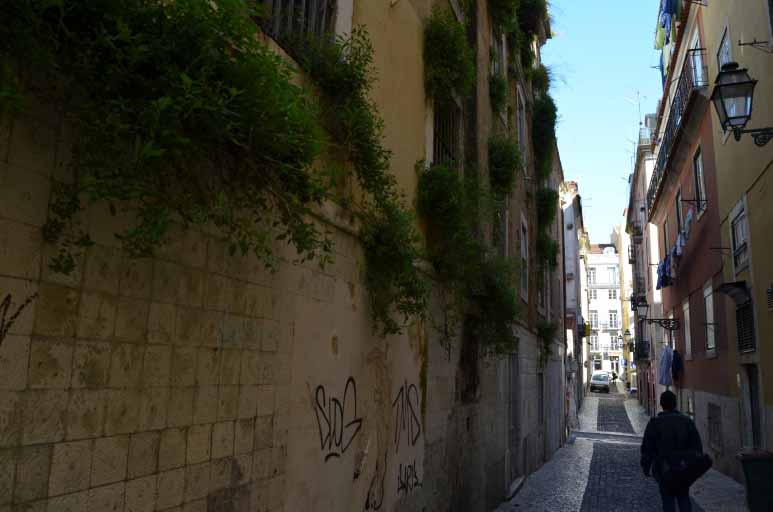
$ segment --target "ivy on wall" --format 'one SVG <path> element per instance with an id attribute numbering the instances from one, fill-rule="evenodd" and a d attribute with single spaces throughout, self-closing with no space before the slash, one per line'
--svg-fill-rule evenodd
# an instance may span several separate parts
<path id="1" fill-rule="evenodd" d="M 534 148 L 535 164 L 536 174 L 542 182 L 549 177 L 552 171 L 553 161 L 553 155 L 556 137 L 555 133 L 557 118 L 557 109 L 554 101 L 548 93 L 541 95 L 534 100 L 532 120 L 532 135 Z"/>
<path id="2" fill-rule="evenodd" d="M 497 198 L 502 198 L 509 194 L 512 190 L 514 186 L 516 173 L 522 166 L 522 157 L 518 144 L 508 137 L 501 135 L 495 135 L 489 138 L 488 146 L 489 168 L 489 177 L 492 194 Z"/>
<path id="3" fill-rule="evenodd" d="M 1 4 L 0 45 L 2 64 L 33 57 L 36 66 L 55 76 L 62 92 L 57 97 L 77 130 L 72 162 L 73 184 L 56 184 L 44 237 L 60 247 L 51 267 L 64 273 L 74 270 L 77 252 L 92 243 L 77 221 L 79 211 L 96 202 L 106 202 L 114 214 L 121 209 L 133 215 L 134 224 L 116 235 L 133 256 L 149 256 L 165 242 L 175 221 L 188 226 L 214 225 L 228 241 L 232 253 L 254 254 L 270 267 L 276 266 L 275 239 L 292 244 L 302 261 L 315 260 L 326 263 L 333 247 L 327 232 L 313 220 L 316 206 L 335 198 L 335 177 L 340 170 L 318 164 L 324 148 L 337 147 L 351 165 L 365 195 L 351 209 L 361 222 L 367 262 L 366 276 L 376 328 L 383 334 L 399 332 L 408 317 L 423 314 L 427 287 L 415 266 L 418 235 L 389 170 L 391 154 L 381 144 L 383 123 L 368 96 L 372 85 L 372 49 L 364 30 L 354 30 L 351 38 L 297 43 L 295 55 L 321 92 L 321 101 L 297 84 L 290 66 L 261 42 L 255 20 L 262 16 L 262 3 L 239 0 L 154 2 L 127 0 L 42 2 L 22 0 Z M 0 83 L 2 98 L 16 97 L 12 84 L 5 78 Z"/>
<path id="4" fill-rule="evenodd" d="M 466 96 L 472 89 L 475 78 L 475 65 L 474 54 L 468 43 L 464 27 L 456 18 L 450 10 L 435 7 L 426 22 L 424 34 L 423 56 L 424 60 L 425 88 L 427 96 L 437 100 L 449 100 L 455 93 L 461 96 Z"/>
<path id="5" fill-rule="evenodd" d="M 422 172 L 419 179 L 418 198 L 418 210 L 428 227 L 428 251 L 430 259 L 440 278 L 450 289 L 453 297 L 449 305 L 454 311 L 447 317 L 461 319 L 468 334 L 478 340 L 485 354 L 494 355 L 506 354 L 515 350 L 517 343 L 511 327 L 521 311 L 514 285 L 518 269 L 514 260 L 490 255 L 475 235 L 480 199 L 478 189 L 471 180 L 463 180 L 457 170 L 442 166 L 433 166 Z"/>
<path id="6" fill-rule="evenodd" d="M 537 325 L 537 336 L 540 341 L 540 366 L 544 367 L 552 353 L 551 345 L 558 332 L 558 323 L 541 320 Z"/>

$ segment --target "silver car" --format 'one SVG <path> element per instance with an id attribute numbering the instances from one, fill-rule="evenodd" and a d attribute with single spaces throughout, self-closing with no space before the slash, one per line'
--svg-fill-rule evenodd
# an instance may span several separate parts
<path id="1" fill-rule="evenodd" d="M 606 372 L 602 371 L 593 374 L 591 379 L 590 386 L 590 391 L 592 392 L 596 390 L 603 391 L 609 394 L 610 388 L 610 375 Z"/>

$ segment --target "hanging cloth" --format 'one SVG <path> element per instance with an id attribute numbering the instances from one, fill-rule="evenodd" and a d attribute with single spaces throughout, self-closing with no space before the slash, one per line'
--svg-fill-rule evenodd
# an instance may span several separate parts
<path id="1" fill-rule="evenodd" d="M 669 345 L 665 345 L 661 352 L 658 370 L 658 384 L 665 386 L 672 386 L 671 366 L 672 368 L 673 351 Z"/>
<path id="2" fill-rule="evenodd" d="M 664 29 L 659 23 L 656 30 L 655 45 L 655 49 L 661 49 L 664 47 L 666 34 Z"/>
<path id="3" fill-rule="evenodd" d="M 685 243 L 689 239 L 690 229 L 691 229 L 691 225 L 694 219 L 695 212 L 694 208 L 690 207 L 685 218 L 684 235 Z"/>
<path id="4" fill-rule="evenodd" d="M 672 357 L 672 365 L 671 372 L 674 383 L 675 382 L 679 381 L 684 369 L 684 363 L 682 358 L 678 350 L 674 349 Z"/>

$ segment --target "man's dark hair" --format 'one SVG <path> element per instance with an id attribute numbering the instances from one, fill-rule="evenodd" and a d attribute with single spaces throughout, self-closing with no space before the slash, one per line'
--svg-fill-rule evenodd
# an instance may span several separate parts
<path id="1" fill-rule="evenodd" d="M 675 394 L 671 390 L 666 390 L 661 394 L 660 399 L 660 404 L 663 409 L 669 411 L 675 409 L 677 404 L 677 399 Z"/>

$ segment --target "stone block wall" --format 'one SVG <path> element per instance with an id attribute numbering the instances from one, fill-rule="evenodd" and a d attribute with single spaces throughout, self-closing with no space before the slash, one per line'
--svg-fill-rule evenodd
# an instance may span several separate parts
<path id="1" fill-rule="evenodd" d="M 70 143 L 56 111 L 43 105 L 33 104 L 15 121 L 4 118 L 0 127 L 0 299 L 11 296 L 10 309 L 0 312 L 6 322 L 22 302 L 31 299 L 0 344 L 0 509 L 57 512 L 282 510 L 284 501 L 288 426 L 286 400 L 291 375 L 292 319 L 283 316 L 284 298 L 272 285 L 272 277 L 255 260 L 229 258 L 225 247 L 213 234 L 191 231 L 177 233 L 169 247 L 156 260 L 129 260 L 112 233 L 123 224 L 101 207 L 84 212 L 83 223 L 97 243 L 79 258 L 76 272 L 68 276 L 53 274 L 47 266 L 55 250 L 43 242 L 40 229 L 46 219 L 53 179 L 64 178 Z M 323 279 L 307 274 L 316 293 L 326 293 Z"/>

